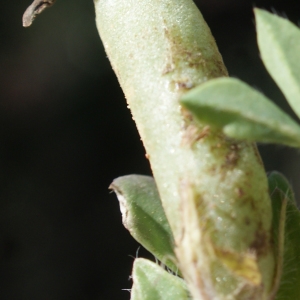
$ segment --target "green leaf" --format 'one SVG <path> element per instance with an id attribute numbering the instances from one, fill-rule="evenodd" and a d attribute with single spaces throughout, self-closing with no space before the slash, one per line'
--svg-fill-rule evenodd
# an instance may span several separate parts
<path id="1" fill-rule="evenodd" d="M 283 93 L 296 114 L 300 117 L 300 31 L 298 27 L 286 19 L 282 18 L 260 9 L 255 9 L 256 22 L 258 43 L 262 59 L 266 68 Z"/>
<path id="2" fill-rule="evenodd" d="M 277 143 L 284 144 L 295 147 L 300 147 L 300 127 L 293 120 L 266 97 L 246 84 L 239 80 L 231 78 L 217 78 L 202 84 L 182 96 L 181 103 L 202 123 L 207 123 L 214 127 L 221 129 L 228 136 L 240 140 L 256 141 L 267 143 Z"/>
<path id="3" fill-rule="evenodd" d="M 272 171 L 268 176 L 269 190 L 270 188 L 271 193 L 275 191 L 280 191 L 285 194 L 287 194 L 287 196 L 289 200 L 290 201 L 296 205 L 296 201 L 293 189 L 292 188 L 290 185 L 289 181 L 287 179 L 284 175 L 277 171 Z"/>
<path id="4" fill-rule="evenodd" d="M 296 204 L 293 191 L 286 178 L 278 172 L 273 172 L 268 176 L 270 194 L 272 203 L 273 217 L 273 239 L 275 247 L 275 254 L 277 265 L 277 269 L 275 273 L 274 284 L 272 292 L 275 297 L 269 299 L 283 300 L 300 299 L 300 225 L 300 212 L 297 207 Z"/>
<path id="5" fill-rule="evenodd" d="M 162 206 L 155 182 L 152 177 L 139 175 L 130 175 L 116 178 L 109 187 L 114 190 L 118 198 L 122 215 L 123 224 L 130 232 L 133 237 L 144 247 L 162 262 L 175 272 L 178 272 L 178 268 L 175 264 L 176 261 L 173 249 L 174 245 L 173 236 Z"/>
<path id="6" fill-rule="evenodd" d="M 133 286 L 131 292 L 131 300 L 186 300 L 190 299 L 188 291 L 185 282 L 180 278 L 173 275 L 169 273 L 163 269 L 158 265 L 146 259 L 137 258 L 134 263 L 132 276 L 133 280 Z"/>

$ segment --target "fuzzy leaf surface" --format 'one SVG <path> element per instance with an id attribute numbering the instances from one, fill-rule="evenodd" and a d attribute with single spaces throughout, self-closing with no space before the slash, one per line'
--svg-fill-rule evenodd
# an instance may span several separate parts
<path id="1" fill-rule="evenodd" d="M 129 175 L 120 177 L 114 180 L 110 186 L 110 188 L 114 190 L 119 200 L 123 223 L 125 227 L 138 242 L 162 262 L 165 264 L 175 272 L 178 271 L 174 263 L 175 261 L 175 257 L 173 249 L 173 236 L 169 224 L 165 215 L 154 179 L 150 176 L 134 175 Z"/>
<path id="2" fill-rule="evenodd" d="M 180 278 L 173 275 L 166 271 L 158 265 L 146 259 L 137 258 L 134 263 L 132 276 L 133 280 L 133 285 L 131 293 L 131 300 L 186 300 L 191 299 L 187 290 L 185 282 Z"/>
<path id="3" fill-rule="evenodd" d="M 295 25 L 286 19 L 282 18 L 260 9 L 255 9 L 256 24 L 257 30 L 257 36 L 259 48 L 264 65 L 285 96 L 290 105 L 298 116 L 300 118 L 300 29 Z"/>
<path id="4" fill-rule="evenodd" d="M 281 221 L 280 214 L 285 197 L 287 197 L 286 216 L 284 240 L 283 263 L 282 274 L 280 283 L 275 300 L 281 300 L 300 299 L 300 284 L 299 286 L 300 278 L 300 212 L 296 205 L 293 191 L 287 179 L 279 172 L 273 172 L 268 176 L 270 194 L 272 203 L 273 215 L 273 236 L 274 242 L 277 248 L 279 236 L 278 231 Z"/>
<path id="5" fill-rule="evenodd" d="M 248 85 L 237 79 L 229 78 L 214 79 L 202 84 L 185 94 L 181 99 L 181 104 L 187 108 L 199 121 L 207 123 L 213 127 L 221 129 L 229 137 L 239 140 L 244 140 L 261 142 L 266 143 L 277 143 L 295 147 L 300 147 L 300 126 L 265 96 Z"/>

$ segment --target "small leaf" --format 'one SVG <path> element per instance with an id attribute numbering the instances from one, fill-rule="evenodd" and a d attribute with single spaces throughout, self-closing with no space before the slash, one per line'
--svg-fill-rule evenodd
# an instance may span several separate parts
<path id="1" fill-rule="evenodd" d="M 146 259 L 137 258 L 134 263 L 132 276 L 133 280 L 133 286 L 131 292 L 131 300 L 186 300 L 190 299 L 188 291 L 185 282 L 180 278 L 173 275 L 169 273 L 163 269 L 158 265 Z"/>
<path id="2" fill-rule="evenodd" d="M 274 284 L 270 299 L 283 300 L 300 299 L 300 225 L 300 212 L 296 205 L 293 191 L 286 178 L 278 172 L 273 172 L 268 176 L 270 194 L 272 203 L 273 215 L 273 237 L 277 267 L 274 279 Z"/>
<path id="3" fill-rule="evenodd" d="M 173 249 L 174 245 L 173 236 L 162 206 L 155 182 L 152 177 L 139 175 L 130 175 L 116 178 L 109 187 L 114 190 L 118 198 L 122 215 L 123 224 L 130 232 L 134 238 L 163 263 L 175 272 L 178 272 L 178 268 L 174 265 L 176 261 Z"/>
<path id="4" fill-rule="evenodd" d="M 296 114 L 300 117 L 300 31 L 298 27 L 286 19 L 282 18 L 260 9 L 255 9 L 256 22 L 258 43 L 262 59 L 266 68 L 283 93 Z"/>
<path id="5" fill-rule="evenodd" d="M 217 78 L 200 85 L 184 95 L 181 99 L 181 103 L 202 123 L 207 123 L 214 127 L 221 129 L 228 136 L 240 140 L 256 141 L 267 143 L 277 143 L 284 144 L 295 147 L 300 147 L 300 127 L 293 120 L 266 97 L 246 84 L 239 80 L 231 78 Z"/>
<path id="6" fill-rule="evenodd" d="M 284 175 L 277 171 L 272 171 L 268 176 L 269 188 L 272 194 L 273 191 L 280 191 L 288 196 L 288 199 L 294 203 L 296 206 L 296 201 L 293 189 L 292 188 L 290 185 L 289 181 L 287 179 Z"/>

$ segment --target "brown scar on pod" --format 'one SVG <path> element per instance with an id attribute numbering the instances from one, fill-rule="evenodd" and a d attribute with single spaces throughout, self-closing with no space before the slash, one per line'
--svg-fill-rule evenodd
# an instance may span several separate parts
<path id="1" fill-rule="evenodd" d="M 25 27 L 29 27 L 32 23 L 37 15 L 39 14 L 47 8 L 53 5 L 56 0 L 34 0 L 32 4 L 28 7 L 23 15 L 23 26 Z"/>

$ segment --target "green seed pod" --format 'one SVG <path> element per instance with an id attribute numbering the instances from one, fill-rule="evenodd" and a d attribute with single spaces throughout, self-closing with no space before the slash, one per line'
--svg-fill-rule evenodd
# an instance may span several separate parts
<path id="1" fill-rule="evenodd" d="M 183 275 L 194 299 L 266 299 L 272 284 L 274 269 L 274 260 L 272 247 L 270 241 L 272 215 L 267 181 L 262 163 L 256 148 L 253 144 L 228 139 L 219 131 L 194 122 L 189 112 L 180 106 L 179 100 L 184 92 L 210 79 L 227 75 L 223 62 L 210 31 L 194 3 L 190 0 L 95 0 L 97 26 L 108 56 L 121 85 L 147 152 L 165 212 L 174 235 L 177 257 Z"/>

